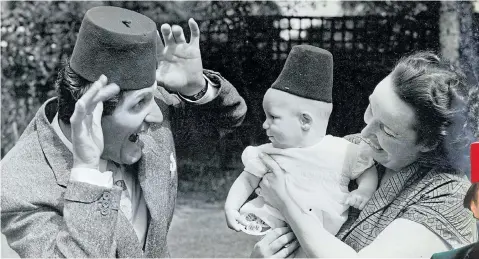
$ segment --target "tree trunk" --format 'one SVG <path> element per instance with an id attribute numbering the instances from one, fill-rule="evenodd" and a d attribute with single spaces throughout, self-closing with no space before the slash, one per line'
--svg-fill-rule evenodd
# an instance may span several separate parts
<path id="1" fill-rule="evenodd" d="M 458 8 L 458 12 L 460 19 L 459 61 L 461 69 L 466 73 L 471 84 L 478 88 L 477 84 L 479 79 L 479 44 L 475 41 L 474 36 L 474 30 L 478 30 L 479 28 L 475 28 L 473 18 L 473 6 L 472 2 L 466 1 L 462 2 L 457 2 Z"/>
<path id="2" fill-rule="evenodd" d="M 440 36 L 441 56 L 452 62 L 452 63 L 457 65 L 459 63 L 460 31 L 460 21 L 458 12 L 457 3 L 453 1 L 442 1 L 441 3 L 439 23 L 440 32 Z"/>

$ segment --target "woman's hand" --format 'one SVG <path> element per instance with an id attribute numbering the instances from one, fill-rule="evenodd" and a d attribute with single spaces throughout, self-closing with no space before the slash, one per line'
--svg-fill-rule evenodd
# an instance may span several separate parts
<path id="1" fill-rule="evenodd" d="M 289 197 L 286 190 L 286 183 L 284 170 L 267 154 L 260 154 L 260 158 L 271 173 L 268 173 L 263 176 L 262 180 L 259 185 L 260 187 L 260 191 L 266 202 L 275 208 L 283 212 L 284 210 L 284 206 Z"/>
<path id="2" fill-rule="evenodd" d="M 259 241 L 255 245 L 251 254 L 250 258 L 264 258 L 269 257 L 286 258 L 292 256 L 299 247 L 299 243 L 296 239 L 293 233 L 289 227 L 284 227 L 280 228 L 277 228 L 270 231 Z"/>

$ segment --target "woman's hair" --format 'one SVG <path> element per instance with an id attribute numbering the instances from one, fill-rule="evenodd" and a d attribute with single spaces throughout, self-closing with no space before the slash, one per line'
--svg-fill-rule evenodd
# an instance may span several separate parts
<path id="1" fill-rule="evenodd" d="M 55 85 L 58 97 L 58 111 L 59 119 L 65 123 L 70 125 L 70 118 L 74 112 L 76 101 L 82 97 L 94 82 L 91 82 L 74 72 L 67 59 L 63 61 L 63 66 L 59 72 Z M 102 116 L 107 115 L 111 115 L 113 111 L 117 106 L 124 91 L 119 91 L 121 92 L 105 102 Z"/>
<path id="2" fill-rule="evenodd" d="M 417 133 L 417 144 L 421 144 L 432 148 L 430 152 L 423 153 L 418 161 L 431 165 L 438 165 L 457 168 L 454 161 L 464 156 L 465 149 L 468 149 L 470 144 L 478 134 L 477 126 L 479 117 L 478 88 L 469 84 L 465 76 L 461 71 L 431 52 L 419 52 L 403 58 L 399 61 L 391 74 L 395 91 L 401 99 L 410 105 L 416 112 L 416 121 L 414 128 Z"/>

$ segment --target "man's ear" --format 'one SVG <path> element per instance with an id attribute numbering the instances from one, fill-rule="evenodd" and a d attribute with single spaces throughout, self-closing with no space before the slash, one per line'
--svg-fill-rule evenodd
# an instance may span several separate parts
<path id="1" fill-rule="evenodd" d="M 312 125 L 313 121 L 313 118 L 309 112 L 301 112 L 300 115 L 300 121 L 302 130 L 306 131 L 310 129 Z"/>

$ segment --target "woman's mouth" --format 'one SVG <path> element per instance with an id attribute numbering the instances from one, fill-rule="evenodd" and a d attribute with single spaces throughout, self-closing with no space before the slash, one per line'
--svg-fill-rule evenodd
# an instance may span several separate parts
<path id="1" fill-rule="evenodd" d="M 375 144 L 368 139 L 364 138 L 361 138 L 364 142 L 368 144 L 369 146 L 378 151 L 382 151 L 383 149 L 379 146 Z"/>

